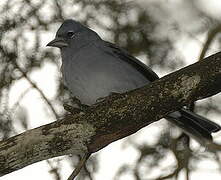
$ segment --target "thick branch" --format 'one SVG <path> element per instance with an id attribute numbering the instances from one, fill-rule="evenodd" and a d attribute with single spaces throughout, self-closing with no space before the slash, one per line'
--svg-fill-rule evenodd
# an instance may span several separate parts
<path id="1" fill-rule="evenodd" d="M 147 125 L 160 119 L 169 113 L 172 112 L 193 101 L 211 96 L 221 91 L 221 53 L 218 53 L 203 60 L 166 76 L 151 84 L 139 89 L 120 95 L 114 95 L 109 97 L 104 101 L 96 104 L 89 108 L 85 114 L 80 114 L 73 116 L 67 116 L 60 120 L 25 132 L 21 134 L 0 142 L 0 176 L 9 173 L 39 161 L 62 155 L 66 155 L 75 153 L 96 152 L 110 143 L 134 133 L 138 130 Z"/>

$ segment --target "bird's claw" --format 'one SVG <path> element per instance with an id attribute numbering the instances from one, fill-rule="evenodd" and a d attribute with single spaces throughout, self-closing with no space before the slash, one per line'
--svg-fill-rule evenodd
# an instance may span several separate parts
<path id="1" fill-rule="evenodd" d="M 80 110 L 82 109 L 74 107 L 68 104 L 64 103 L 63 105 L 64 109 L 74 115 L 74 114 L 78 114 L 82 111 Z"/>
<path id="2" fill-rule="evenodd" d="M 89 106 L 81 103 L 80 100 L 75 97 L 73 97 L 72 100 L 71 104 L 74 104 L 72 105 L 67 104 L 69 103 L 64 103 L 63 105 L 64 109 L 72 114 L 77 114 L 82 112 L 85 113 Z"/>
<path id="3" fill-rule="evenodd" d="M 110 96 L 102 97 L 101 97 L 96 100 L 96 104 L 97 103 L 104 101 L 106 99 L 108 99 L 108 97 L 115 98 L 115 97 L 119 97 L 120 93 L 112 92 L 108 95 Z"/>

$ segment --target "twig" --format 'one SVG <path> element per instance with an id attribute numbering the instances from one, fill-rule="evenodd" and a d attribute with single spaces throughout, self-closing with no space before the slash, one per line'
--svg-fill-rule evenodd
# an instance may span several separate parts
<path id="1" fill-rule="evenodd" d="M 202 60 L 204 57 L 206 53 L 209 48 L 209 47 L 217 34 L 221 32 L 221 24 L 215 27 L 215 28 L 210 31 L 209 31 L 207 39 L 203 47 L 200 55 L 199 60 Z"/>
<path id="2" fill-rule="evenodd" d="M 19 96 L 17 101 L 12 107 L 10 111 L 12 114 L 14 113 L 16 109 L 20 104 L 20 102 L 24 97 L 31 89 L 32 88 L 29 88 L 27 89 Z"/>
<path id="3" fill-rule="evenodd" d="M 89 157 L 90 157 L 91 153 L 86 153 L 78 163 L 76 167 L 72 173 L 67 180 L 74 180 L 74 179 L 79 173 L 82 168 L 85 164 Z"/>
<path id="4" fill-rule="evenodd" d="M 59 160 L 57 160 L 57 165 L 55 168 L 50 161 L 51 160 L 47 160 L 47 162 L 51 169 L 49 172 L 52 174 L 54 174 L 56 180 L 61 180 L 60 174 L 59 173 L 59 169 L 60 165 L 59 164 Z"/>
<path id="5" fill-rule="evenodd" d="M 58 1 L 54 1 L 57 3 L 55 3 L 57 11 L 56 9 L 56 12 L 58 16 L 57 15 L 58 19 L 59 19 L 63 21 L 64 19 L 63 11 L 61 6 Z"/>
<path id="6" fill-rule="evenodd" d="M 32 86 L 32 87 L 36 89 L 48 105 L 53 113 L 56 119 L 58 119 L 59 116 L 58 115 L 50 101 L 49 101 L 45 95 L 42 91 L 27 75 L 17 63 L 16 62 L 16 66 L 20 72 L 21 72 L 23 76 Z"/>
<path id="7" fill-rule="evenodd" d="M 179 168 L 181 167 L 177 167 L 174 171 L 169 174 L 168 175 L 156 178 L 155 180 L 163 180 L 171 178 L 177 175 L 181 169 Z"/>
<path id="8" fill-rule="evenodd" d="M 211 151 L 215 151 L 216 152 L 221 151 L 221 144 L 218 144 L 213 142 L 209 142 L 205 144 L 205 148 L 206 147 Z"/>

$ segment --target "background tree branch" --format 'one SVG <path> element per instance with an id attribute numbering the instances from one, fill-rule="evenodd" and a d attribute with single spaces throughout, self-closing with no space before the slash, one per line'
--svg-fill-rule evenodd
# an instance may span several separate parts
<path id="1" fill-rule="evenodd" d="M 162 118 L 169 113 L 174 111 L 191 102 L 211 96 L 221 91 L 221 53 L 217 53 L 201 61 L 170 74 L 142 88 L 133 91 L 118 95 L 110 96 L 103 101 L 91 106 L 85 114 L 67 115 L 61 120 L 27 131 L 21 134 L 0 142 L 0 174 L 1 176 L 42 160 L 63 155 L 74 154 L 81 154 L 87 152 L 94 153 L 112 142 L 134 133 L 143 127 Z"/>
<path id="2" fill-rule="evenodd" d="M 205 56 L 207 51 L 215 38 L 217 34 L 221 32 L 221 24 L 218 25 L 209 31 L 207 37 L 206 41 L 201 51 L 199 58 L 199 60 L 202 60 Z"/>

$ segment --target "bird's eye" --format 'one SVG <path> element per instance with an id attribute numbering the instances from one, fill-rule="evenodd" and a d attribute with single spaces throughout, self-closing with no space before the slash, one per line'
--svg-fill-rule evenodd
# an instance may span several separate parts
<path id="1" fill-rule="evenodd" d="M 68 31 L 67 34 L 67 36 L 72 38 L 74 36 L 74 32 L 72 31 Z"/>

